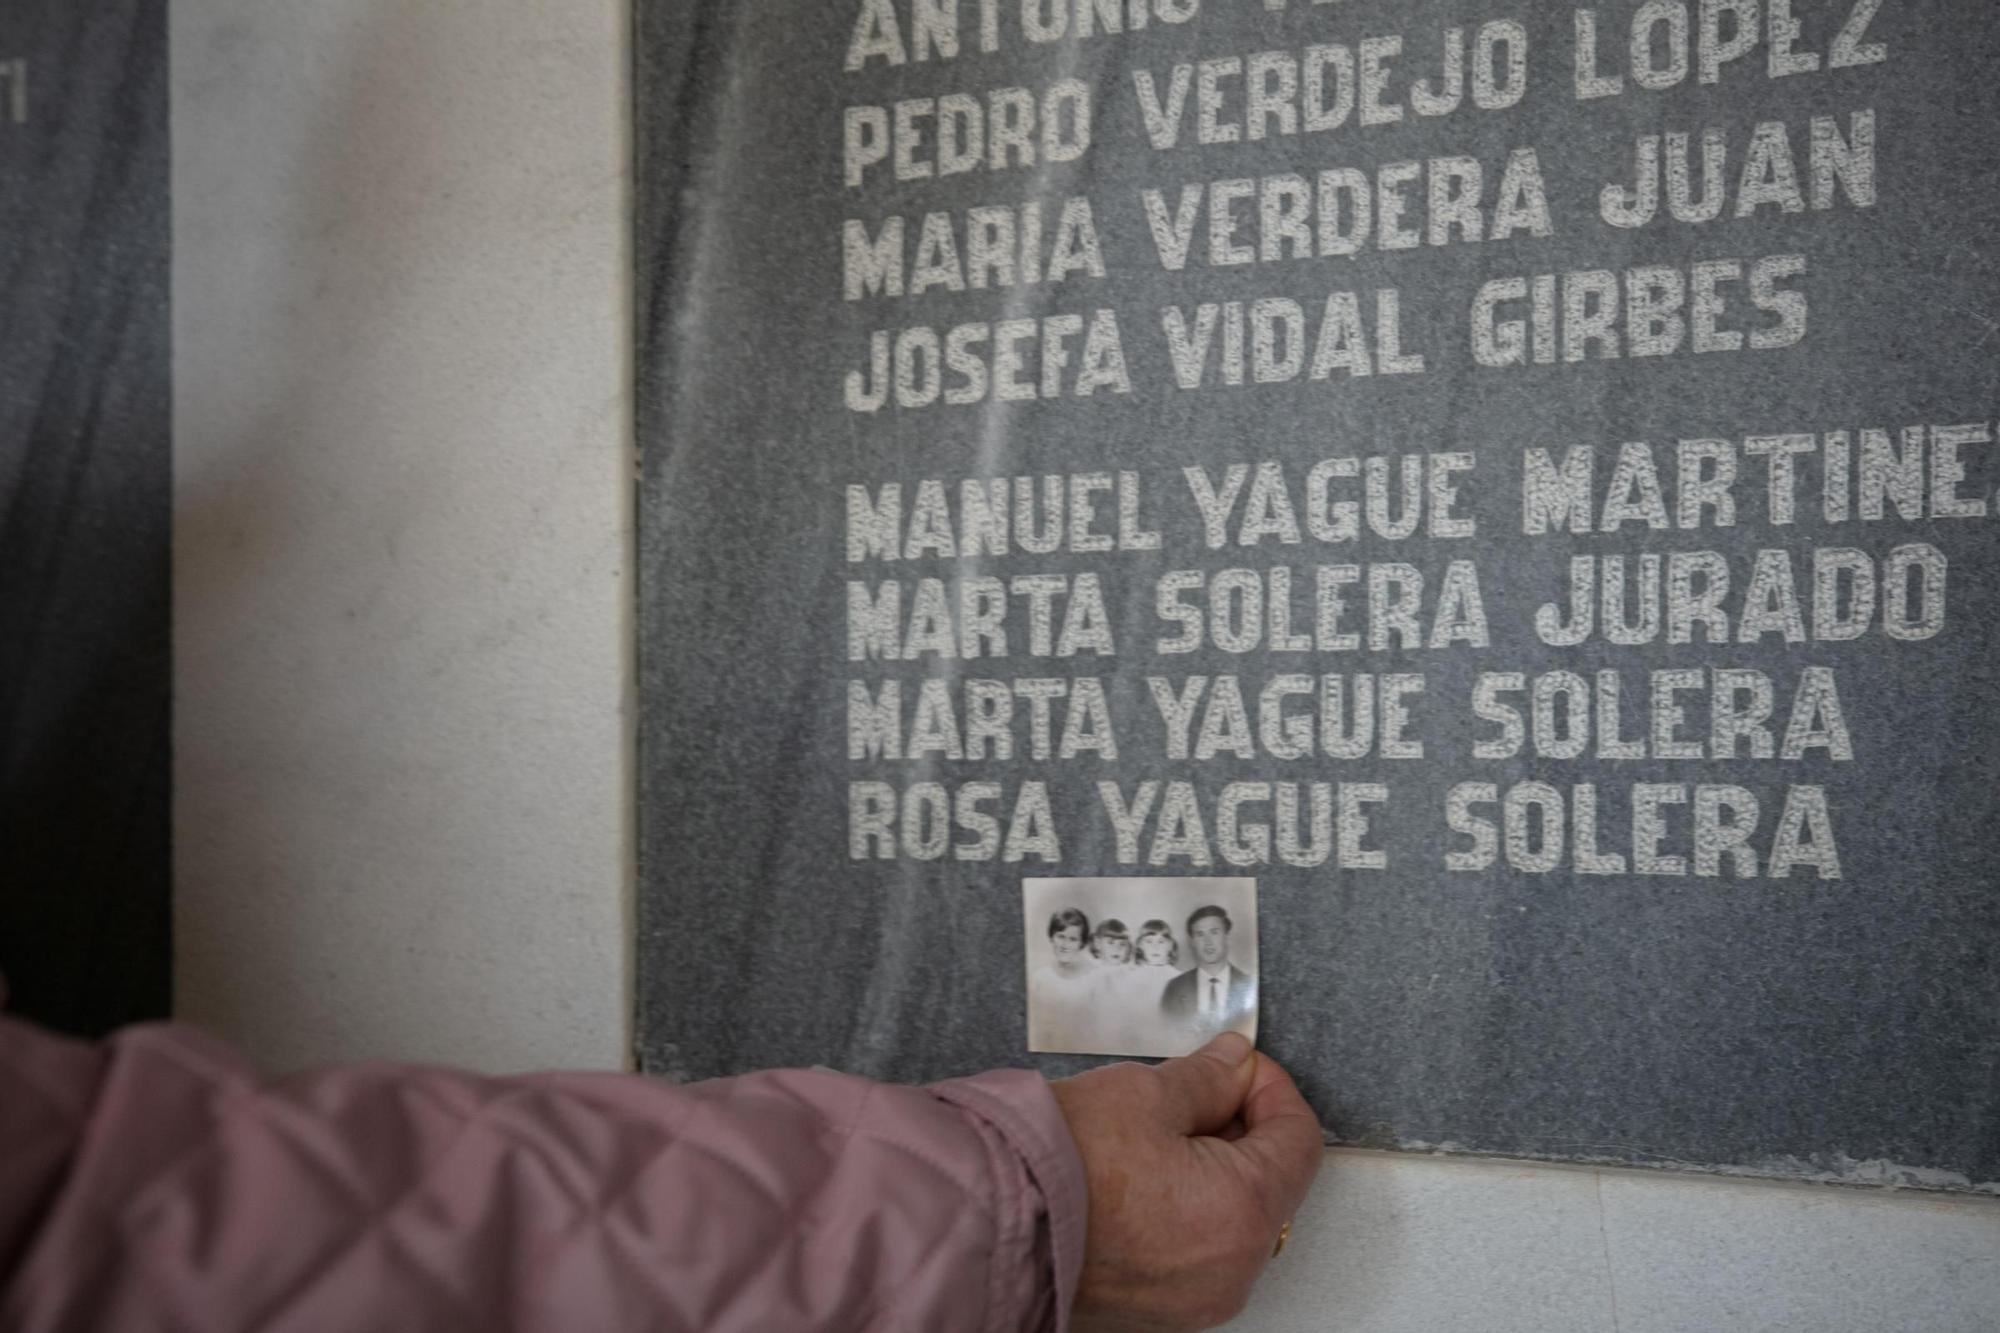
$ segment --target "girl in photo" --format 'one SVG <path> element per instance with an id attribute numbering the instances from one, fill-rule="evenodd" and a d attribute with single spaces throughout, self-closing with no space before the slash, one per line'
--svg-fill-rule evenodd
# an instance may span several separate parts
<path id="1" fill-rule="evenodd" d="M 1133 943 L 1124 924 L 1116 918 L 1108 918 L 1101 923 L 1093 934 L 1089 946 L 1091 954 L 1101 963 L 1122 966 L 1133 961 Z"/>
<path id="2" fill-rule="evenodd" d="M 1108 1048 L 1120 1053 L 1143 1048 L 1156 1015 L 1161 973 L 1141 964 L 1134 940 L 1121 920 L 1107 919 L 1099 927 L 1093 948 L 1100 962 L 1097 990 L 1098 1019 Z"/>
<path id="3" fill-rule="evenodd" d="M 1143 923 L 1135 943 L 1136 965 L 1146 968 L 1168 968 L 1178 970 L 1179 947 L 1170 925 L 1161 919 L 1150 919 Z"/>

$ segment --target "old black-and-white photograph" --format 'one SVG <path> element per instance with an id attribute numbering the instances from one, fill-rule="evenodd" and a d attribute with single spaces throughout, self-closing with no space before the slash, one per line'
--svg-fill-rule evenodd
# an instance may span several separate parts
<path id="1" fill-rule="evenodd" d="M 1165 1057 L 1188 1053 L 1222 1030 L 1234 1030 L 1256 1040 L 1258 1009 L 1258 944 L 1254 878 L 1109 878 L 1025 879 L 1023 886 L 1029 1044 L 1033 1051 Z"/>

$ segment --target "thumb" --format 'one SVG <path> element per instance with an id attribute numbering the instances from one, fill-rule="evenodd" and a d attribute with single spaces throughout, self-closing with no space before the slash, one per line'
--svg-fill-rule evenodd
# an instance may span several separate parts
<path id="1" fill-rule="evenodd" d="M 1260 1056 L 1254 1062 L 1255 1071 L 1244 1100 L 1243 1115 L 1246 1132 L 1230 1145 L 1252 1169 L 1252 1180 L 1274 1220 L 1289 1218 L 1300 1205 L 1324 1157 L 1324 1137 L 1318 1119 L 1287 1073 L 1274 1060 Z"/>
<path id="2" fill-rule="evenodd" d="M 1168 1060 L 1154 1069 L 1163 1086 L 1170 1128 L 1182 1134 L 1205 1135 L 1222 1129 L 1238 1116 L 1249 1090 L 1254 1064 L 1252 1043 L 1236 1032 L 1224 1032 L 1188 1056 Z"/>

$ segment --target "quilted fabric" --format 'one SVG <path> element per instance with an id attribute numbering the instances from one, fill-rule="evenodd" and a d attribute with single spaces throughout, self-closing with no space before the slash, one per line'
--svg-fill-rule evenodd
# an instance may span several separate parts
<path id="1" fill-rule="evenodd" d="M 1085 1201 L 1081 1163 L 1052 1096 L 1038 1074 L 1004 1070 L 923 1089 L 888 1086 L 825 1071 L 779 1071 L 680 1087 L 622 1074 L 550 1074 L 498 1079 L 405 1066 L 347 1066 L 267 1082 L 213 1038 L 171 1024 L 136 1029 L 91 1047 L 0 1017 L 0 1329 L 7 1333 L 318 1333 L 323 1330 L 511 1330 L 564 1333 L 622 1330 L 1063 1330 L 1080 1265 Z"/>

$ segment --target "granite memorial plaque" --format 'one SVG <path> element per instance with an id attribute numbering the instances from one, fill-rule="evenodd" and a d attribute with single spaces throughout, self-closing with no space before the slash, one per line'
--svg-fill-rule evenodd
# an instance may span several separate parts
<path id="1" fill-rule="evenodd" d="M 171 398 L 169 343 L 168 78 L 166 0 L 9 0 L 0 10 L 0 311 L 0 757 L 0 960 L 14 1011 L 77 1034 L 166 1014 L 169 997 L 169 561 Z"/>
<path id="2" fill-rule="evenodd" d="M 1334 1143 L 2000 1191 L 2000 601 L 1994 414 L 2000 382 L 2000 21 L 1982 0 L 1604 0 L 1590 5 L 1451 0 L 844 0 L 639 3 L 641 1059 L 669 1077 L 819 1062 L 904 1081 L 1030 1061 L 1054 1074 L 1086 1061 L 1026 1053 L 1020 899 L 1029 878 L 1244 876 L 1257 881 L 1261 1045 L 1296 1071 Z"/>

